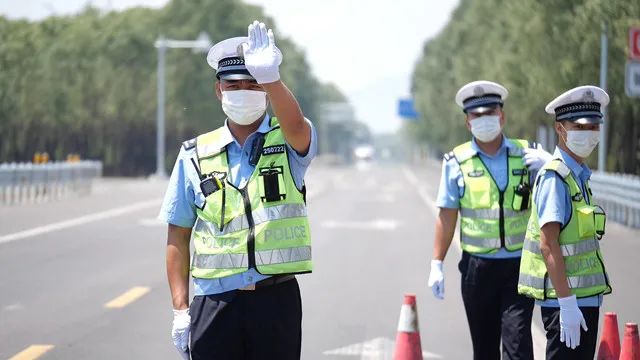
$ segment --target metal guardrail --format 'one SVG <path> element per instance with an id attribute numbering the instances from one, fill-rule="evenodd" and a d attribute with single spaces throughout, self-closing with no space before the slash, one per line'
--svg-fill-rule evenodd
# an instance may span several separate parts
<path id="1" fill-rule="evenodd" d="M 44 164 L 22 163 L 8 163 L 0 164 L 0 204 L 17 204 L 29 202 L 38 202 L 58 199 L 73 194 L 87 194 L 91 191 L 92 179 L 102 176 L 102 162 L 96 161 L 81 161 L 77 162 L 53 162 Z"/>
<path id="2" fill-rule="evenodd" d="M 605 211 L 607 215 L 607 219 L 625 225 L 635 228 L 640 228 L 640 177 L 634 175 L 611 173 L 604 173 L 594 172 L 589 183 L 593 191 L 593 195 L 597 202 Z"/>

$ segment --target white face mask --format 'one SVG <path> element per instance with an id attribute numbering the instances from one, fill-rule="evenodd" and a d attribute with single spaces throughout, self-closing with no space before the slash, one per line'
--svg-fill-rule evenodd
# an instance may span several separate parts
<path id="1" fill-rule="evenodd" d="M 500 122 L 500 117 L 497 115 L 484 115 L 470 121 L 471 131 L 474 137 L 478 140 L 485 143 L 493 140 L 500 135 L 501 131 Z"/>
<path id="2" fill-rule="evenodd" d="M 567 134 L 565 143 L 570 150 L 575 154 L 583 158 L 587 158 L 598 144 L 599 142 L 600 133 L 599 130 L 565 130 Z"/>
<path id="3" fill-rule="evenodd" d="M 236 90 L 232 91 L 222 91 L 222 109 L 229 119 L 239 125 L 249 125 L 256 121 L 265 113 L 267 106 L 266 93 L 262 91 L 248 90 Z"/>

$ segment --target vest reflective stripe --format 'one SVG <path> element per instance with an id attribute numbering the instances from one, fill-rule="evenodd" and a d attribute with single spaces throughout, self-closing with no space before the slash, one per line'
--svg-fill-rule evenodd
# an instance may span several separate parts
<path id="1" fill-rule="evenodd" d="M 311 260 L 311 246 L 301 246 L 303 247 L 286 248 L 282 249 L 264 250 L 256 252 L 256 265 L 272 265 Z M 248 258 L 247 254 L 195 254 L 192 265 L 201 269 L 227 269 L 246 268 L 248 265 Z"/>
<path id="2" fill-rule="evenodd" d="M 501 244 L 500 238 L 482 238 L 470 237 L 462 234 L 460 238 L 462 242 L 473 246 L 489 248 L 500 248 Z M 523 243 L 525 234 L 519 234 L 521 235 L 505 236 L 505 245 L 515 245 Z"/>
<path id="3" fill-rule="evenodd" d="M 567 278 L 570 289 L 581 288 L 586 288 L 606 285 L 606 279 L 604 274 L 596 274 L 576 276 L 571 276 Z M 546 288 L 548 291 L 554 289 L 550 278 L 541 278 L 526 274 L 520 273 L 519 278 L 519 284 L 538 289 Z"/>
<path id="4" fill-rule="evenodd" d="M 494 219 L 498 220 L 500 216 L 500 209 L 477 209 L 461 208 L 460 211 L 462 217 L 482 219 Z M 515 211 L 511 209 L 503 209 L 505 218 L 521 216 L 523 212 L 519 211 Z"/>
<path id="5" fill-rule="evenodd" d="M 259 209 L 252 213 L 255 226 L 269 221 L 283 219 L 301 217 L 307 216 L 306 206 L 299 204 L 284 204 L 266 208 Z M 250 228 L 246 216 L 242 215 L 233 219 L 223 226 L 222 231 L 215 225 L 201 219 L 197 218 L 195 226 L 195 231 L 204 232 L 213 236 L 220 236 Z"/>
<path id="6" fill-rule="evenodd" d="M 306 206 L 303 204 L 284 204 L 282 205 L 274 206 L 266 208 L 259 209 L 252 212 L 254 223 L 257 225 L 265 222 L 279 219 L 283 219 L 299 217 L 306 217 L 307 215 Z"/>
<path id="7" fill-rule="evenodd" d="M 202 269 L 227 269 L 248 268 L 248 254 L 195 254 L 192 262 L 192 266 Z"/>
<path id="8" fill-rule="evenodd" d="M 564 244 L 560 245 L 561 250 L 564 257 L 573 256 L 582 254 L 594 251 L 599 250 L 599 245 L 598 240 L 594 239 L 590 239 L 578 243 L 568 244 Z M 526 241 L 523 246 L 523 249 L 531 252 L 538 255 L 541 255 L 540 244 L 538 241 Z"/>
<path id="9" fill-rule="evenodd" d="M 302 261 L 307 261 L 312 259 L 311 246 L 303 246 L 301 247 L 269 250 L 257 251 L 256 254 L 256 265 L 269 265 Z"/>

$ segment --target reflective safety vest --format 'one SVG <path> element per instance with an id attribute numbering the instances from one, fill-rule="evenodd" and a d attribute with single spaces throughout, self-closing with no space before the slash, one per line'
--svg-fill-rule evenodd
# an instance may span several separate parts
<path id="1" fill-rule="evenodd" d="M 472 147 L 470 142 L 457 146 L 452 152 L 460 167 L 464 181 L 464 193 L 460 201 L 460 236 L 461 246 L 464 251 L 474 254 L 489 254 L 497 252 L 501 248 L 505 248 L 509 251 L 516 251 L 522 248 L 524 237 L 529 216 L 529 174 L 522 159 L 523 151 L 528 145 L 528 140 L 510 139 L 512 143 L 516 145 L 516 149 L 507 147 L 508 183 L 504 191 L 500 190 L 492 176 L 480 157 Z M 525 197 L 519 196 L 516 189 L 523 184 L 527 192 Z M 526 203 L 521 206 L 522 200 Z"/>
<path id="2" fill-rule="evenodd" d="M 579 298 L 610 293 L 611 289 L 605 269 L 598 241 L 604 233 L 606 219 L 604 212 L 598 205 L 589 205 L 584 197 L 592 194 L 589 185 L 585 184 L 587 194 L 583 194 L 579 185 L 568 167 L 559 159 L 554 159 L 546 164 L 540 172 L 549 171 L 554 171 L 562 178 L 567 185 L 571 200 L 571 216 L 569 221 L 560 231 L 559 242 L 563 256 L 568 283 L 571 293 Z M 518 288 L 518 293 L 540 300 L 557 297 L 546 268 L 540 249 L 540 229 L 537 211 L 537 205 L 534 201 L 530 220 L 528 226 L 521 261 Z"/>
<path id="3" fill-rule="evenodd" d="M 192 238 L 195 249 L 191 267 L 192 276 L 198 278 L 220 278 L 244 272 L 253 267 L 260 273 L 268 275 L 312 272 L 310 227 L 307 218 L 304 190 L 298 190 L 291 174 L 286 143 L 276 118 L 271 118 L 271 131 L 264 135 L 264 144 L 259 151 L 260 156 L 254 171 L 243 188 L 236 187 L 229 181 L 230 175 L 226 146 L 223 140 L 224 127 L 196 137 L 196 145 L 201 178 L 201 187 L 206 200 L 202 208 L 197 209 L 197 219 L 192 232 Z"/>

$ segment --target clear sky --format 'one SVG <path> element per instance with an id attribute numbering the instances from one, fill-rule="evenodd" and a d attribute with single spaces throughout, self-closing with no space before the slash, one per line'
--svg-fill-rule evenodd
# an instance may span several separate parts
<path id="1" fill-rule="evenodd" d="M 397 98 L 409 96 L 410 77 L 425 40 L 437 34 L 447 22 L 459 0 L 393 0 L 389 1 L 361 0 L 244 0 L 250 3 L 263 6 L 267 14 L 273 17 L 277 23 L 279 31 L 290 37 L 305 50 L 315 75 L 323 81 L 335 83 L 348 97 L 354 106 L 358 120 L 365 122 L 376 133 L 395 131 L 402 121 L 396 116 Z M 159 7 L 165 4 L 166 0 L 0 0 L 0 13 L 13 17 L 25 17 L 31 19 L 39 19 L 52 14 L 70 13 L 79 10 L 88 3 L 98 7 L 116 10 L 138 5 Z"/>

